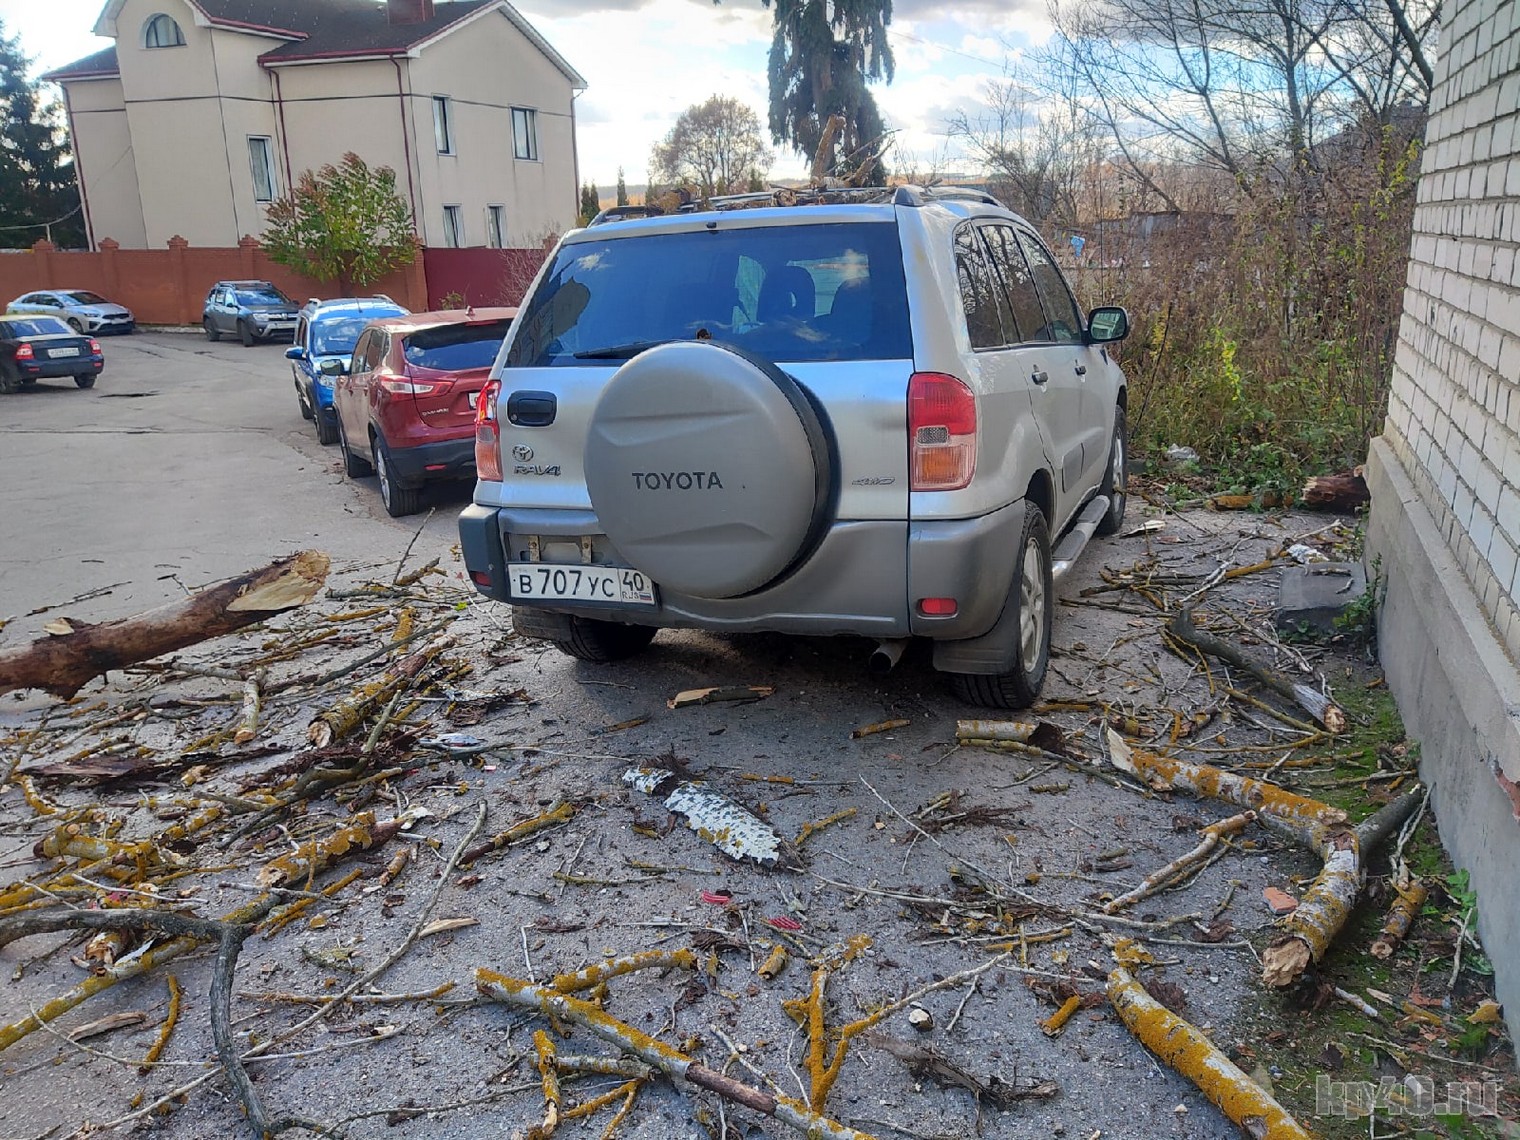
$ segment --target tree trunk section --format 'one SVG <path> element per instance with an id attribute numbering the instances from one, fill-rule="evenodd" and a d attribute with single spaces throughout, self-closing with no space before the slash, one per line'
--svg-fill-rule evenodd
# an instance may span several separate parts
<path id="1" fill-rule="evenodd" d="M 19 689 L 39 689 L 67 699 L 92 679 L 110 670 L 132 665 L 260 622 L 277 614 L 310 602 L 324 583 L 331 562 L 324 552 L 306 551 L 209 587 L 194 595 L 140 614 L 103 624 L 69 623 L 71 631 L 0 653 L 0 694 Z"/>

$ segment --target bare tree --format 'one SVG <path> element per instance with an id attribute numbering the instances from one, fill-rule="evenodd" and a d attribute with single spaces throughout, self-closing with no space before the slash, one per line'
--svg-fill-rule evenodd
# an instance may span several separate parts
<path id="1" fill-rule="evenodd" d="M 741 191 L 769 169 L 773 157 L 761 140 L 759 119 L 749 107 L 732 97 L 716 95 L 683 111 L 666 137 L 652 149 L 650 165 L 650 181 L 685 187 L 704 197 Z"/>

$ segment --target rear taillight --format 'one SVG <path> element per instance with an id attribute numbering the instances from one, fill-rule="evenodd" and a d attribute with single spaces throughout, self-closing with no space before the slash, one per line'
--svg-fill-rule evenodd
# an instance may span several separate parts
<path id="1" fill-rule="evenodd" d="M 32 345 L 28 343 L 23 343 L 18 346 L 14 355 L 16 360 L 34 360 L 34 350 Z"/>
<path id="2" fill-rule="evenodd" d="M 503 474 L 499 446 L 499 437 L 496 404 L 500 388 L 500 380 L 488 380 L 480 392 L 476 414 L 475 460 L 478 479 L 494 481 L 503 481 Z"/>
<path id="3" fill-rule="evenodd" d="M 100 355 L 102 351 L 99 341 L 93 338 L 89 341 L 92 354 Z"/>
<path id="4" fill-rule="evenodd" d="M 422 395 L 432 393 L 447 385 L 424 383 L 410 380 L 404 377 L 398 377 L 383 374 L 377 378 L 380 386 L 384 391 L 396 394 L 405 394 Z"/>
<path id="5" fill-rule="evenodd" d="M 909 387 L 910 487 L 915 491 L 936 491 L 960 489 L 968 485 L 974 473 L 976 454 L 977 410 L 975 394 L 962 380 L 947 374 L 920 372 L 912 374 Z"/>

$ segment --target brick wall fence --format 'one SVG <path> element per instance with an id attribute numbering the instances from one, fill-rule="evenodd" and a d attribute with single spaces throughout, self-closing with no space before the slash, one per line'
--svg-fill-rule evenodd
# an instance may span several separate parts
<path id="1" fill-rule="evenodd" d="M 205 297 L 214 281 L 235 279 L 268 280 L 298 301 L 339 295 L 337 283 L 313 281 L 271 261 L 254 238 L 247 237 L 234 248 L 193 247 L 177 236 L 162 250 L 128 250 L 109 238 L 100 241 L 98 252 L 60 252 L 44 239 L 25 252 L 0 253 L 0 306 L 33 290 L 66 288 L 91 290 L 130 309 L 141 324 L 199 325 Z M 472 304 L 516 304 L 546 254 L 543 249 L 423 249 L 411 265 L 358 292 L 365 294 L 383 293 L 415 312 L 440 307 L 446 294 L 456 293 Z"/>
<path id="2" fill-rule="evenodd" d="M 1520 1037 L 1520 891 L 1515 890 L 1515 868 L 1520 865 L 1520 549 L 1520 4 L 1513 0 L 1451 0 L 1442 10 L 1441 56 L 1436 65 L 1401 325 L 1384 434 L 1372 442 L 1366 468 L 1373 504 L 1367 524 L 1367 560 L 1383 572 L 1386 591 L 1378 622 L 1380 658 L 1408 732 L 1420 745 L 1420 775 L 1428 787 L 1443 841 L 1478 893 L 1478 929 L 1497 974 L 1497 987 L 1512 1034 Z"/>

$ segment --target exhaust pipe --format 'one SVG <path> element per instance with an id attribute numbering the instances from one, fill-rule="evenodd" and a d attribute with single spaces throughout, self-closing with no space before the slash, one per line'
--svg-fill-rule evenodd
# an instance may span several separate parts
<path id="1" fill-rule="evenodd" d="M 868 663 L 868 670 L 871 674 L 879 676 L 889 673 L 897 664 L 909 643 L 909 638 L 881 641 L 869 656 Z"/>

